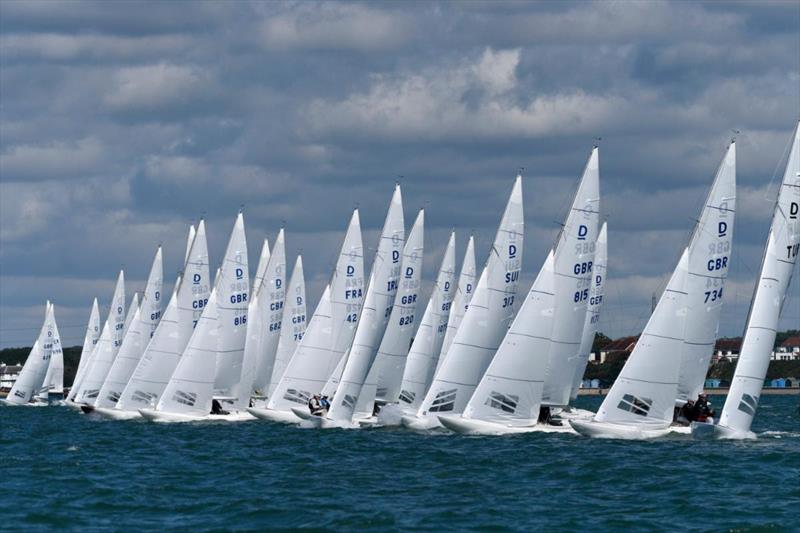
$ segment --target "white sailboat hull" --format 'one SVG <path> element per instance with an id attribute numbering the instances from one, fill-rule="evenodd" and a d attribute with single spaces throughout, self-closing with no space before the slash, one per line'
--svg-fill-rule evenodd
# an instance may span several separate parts
<path id="1" fill-rule="evenodd" d="M 435 416 L 428 416 L 420 417 L 413 415 L 401 416 L 401 422 L 403 426 L 409 429 L 421 431 L 429 430 L 442 427 L 439 419 Z"/>
<path id="2" fill-rule="evenodd" d="M 301 419 L 296 416 L 293 412 L 289 411 L 276 410 L 267 408 L 247 408 L 247 412 L 255 417 L 255 418 L 274 422 L 293 424 L 299 423 Z"/>
<path id="3" fill-rule="evenodd" d="M 438 418 L 444 427 L 460 434 L 469 435 L 475 435 L 494 436 L 516 434 L 539 432 L 550 433 L 565 433 L 576 434 L 575 430 L 568 425 L 557 426 L 544 424 L 538 424 L 533 420 L 531 425 L 523 426 L 510 426 L 502 424 L 480 420 L 467 418 L 457 415 L 440 415 Z"/>
<path id="4" fill-rule="evenodd" d="M 576 432 L 581 435 L 593 438 L 601 438 L 631 440 L 646 440 L 653 439 L 665 436 L 674 430 L 670 427 L 649 429 L 638 426 L 630 425 L 615 424 L 606 422 L 599 422 L 592 420 L 570 420 L 569 423 Z"/>
<path id="5" fill-rule="evenodd" d="M 751 431 L 738 431 L 728 427 L 717 424 L 693 422 L 690 427 L 692 437 L 697 440 L 720 440 L 725 439 L 736 440 L 755 439 L 756 435 Z"/>
<path id="6" fill-rule="evenodd" d="M 144 418 L 150 421 L 165 423 L 198 422 L 242 422 L 250 420 L 255 420 L 254 416 L 245 412 L 234 412 L 220 415 L 210 414 L 201 416 L 167 412 L 148 409 L 140 409 L 139 412 Z"/>
<path id="7" fill-rule="evenodd" d="M 122 410 L 111 408 L 105 408 L 95 407 L 94 412 L 100 415 L 110 419 L 117 420 L 129 420 L 141 418 L 140 413 L 136 411 L 132 411 Z"/>

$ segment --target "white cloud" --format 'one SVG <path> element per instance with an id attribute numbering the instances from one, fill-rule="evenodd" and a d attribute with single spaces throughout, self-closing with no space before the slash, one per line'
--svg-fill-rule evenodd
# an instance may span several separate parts
<path id="1" fill-rule="evenodd" d="M 92 137 L 88 137 L 75 141 L 59 141 L 42 144 L 23 144 L 11 146 L 8 150 L 0 155 L 0 174 L 5 182 L 22 179 L 33 180 L 47 180 L 51 179 L 85 177 L 89 175 L 96 175 L 102 163 L 107 163 L 107 149 L 99 139 Z"/>
<path id="2" fill-rule="evenodd" d="M 161 63 L 159 64 L 121 68 L 114 74 L 114 86 L 106 96 L 105 101 L 109 108 L 116 111 L 153 111 L 187 103 L 202 97 L 212 89 L 213 82 L 209 73 L 198 67 Z"/>
<path id="3" fill-rule="evenodd" d="M 100 59 L 119 60 L 140 59 L 144 57 L 155 57 L 183 52 L 189 49 L 192 41 L 184 35 L 172 34 L 145 36 L 130 36 L 87 34 L 48 33 L 20 33 L 3 35 L 0 39 L 0 56 L 9 60 L 38 58 L 48 60 L 60 61 L 82 59 Z"/>

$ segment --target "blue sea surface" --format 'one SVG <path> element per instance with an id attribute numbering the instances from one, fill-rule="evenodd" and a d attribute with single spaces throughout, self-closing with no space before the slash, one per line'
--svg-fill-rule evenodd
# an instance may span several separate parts
<path id="1" fill-rule="evenodd" d="M 800 529 L 800 396 L 763 396 L 755 422 L 758 440 L 696 442 L 685 436 L 646 442 L 592 440 L 574 435 L 538 433 L 501 437 L 465 437 L 442 432 L 423 434 L 400 429 L 318 430 L 258 421 L 239 423 L 154 424 L 142 421 L 110 421 L 64 408 L 0 407 L 0 452 L 3 466 L 0 481 L 0 529 L 7 531 L 79 530 L 83 531 L 140 530 L 252 531 L 270 529 L 299 529 L 396 531 L 407 530 L 622 531 L 783 531 Z M 597 409 L 599 397 L 579 398 L 578 407 Z M 713 398 L 719 408 L 722 397 Z"/>

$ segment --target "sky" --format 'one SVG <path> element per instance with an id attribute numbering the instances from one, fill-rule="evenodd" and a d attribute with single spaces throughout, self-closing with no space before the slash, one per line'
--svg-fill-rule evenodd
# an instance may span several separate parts
<path id="1" fill-rule="evenodd" d="M 527 291 L 555 238 L 593 143 L 599 142 L 603 212 L 609 227 L 609 267 L 600 330 L 611 336 L 639 333 L 647 320 L 653 292 L 659 295 L 685 244 L 728 142 L 736 135 L 739 184 L 732 264 L 719 335 L 741 334 L 792 132 L 800 113 L 800 2 L 419 2 L 341 3 L 29 1 L 0 1 L 0 347 L 31 345 L 43 319 L 45 299 L 53 299 L 64 346 L 81 344 L 93 296 L 106 314 L 118 269 L 125 268 L 128 296 L 142 289 L 157 244 L 164 244 L 166 294 L 181 267 L 188 225 L 206 217 L 212 266 L 218 265 L 237 212 L 243 207 L 250 255 L 254 264 L 262 241 L 285 224 L 289 260 L 302 251 L 311 306 L 315 305 L 331 272 L 351 210 L 359 206 L 369 266 L 395 181 L 401 182 L 408 227 L 420 207 L 426 208 L 424 284 L 428 292 L 451 229 L 456 228 L 459 264 L 469 234 L 474 231 L 479 266 L 483 264 L 518 167 L 524 167 L 525 247 L 521 291 Z M 800 325 L 800 285 L 795 276 L 779 327 Z"/>

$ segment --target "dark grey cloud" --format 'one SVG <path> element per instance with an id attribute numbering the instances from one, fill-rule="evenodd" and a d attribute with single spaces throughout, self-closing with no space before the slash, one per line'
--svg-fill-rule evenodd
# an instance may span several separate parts
<path id="1" fill-rule="evenodd" d="M 251 257 L 285 223 L 289 255 L 302 251 L 314 303 L 328 276 L 351 209 L 360 206 L 367 249 L 372 250 L 395 179 L 402 181 L 408 225 L 419 207 L 427 207 L 425 272 L 429 287 L 450 230 L 456 227 L 460 252 L 474 230 L 482 263 L 517 167 L 525 167 L 526 244 L 523 281 L 530 283 L 554 238 L 594 138 L 601 137 L 602 205 L 610 225 L 610 284 L 602 328 L 613 335 L 636 332 L 646 320 L 651 294 L 660 290 L 685 241 L 733 129 L 738 129 L 739 193 L 734 266 L 720 333 L 735 334 L 742 328 L 789 134 L 800 112 L 800 6 L 795 2 L 503 2 L 382 3 L 138 2 L 3 2 L 0 8 L 0 346 L 28 344 L 39 324 L 44 298 L 55 300 L 66 343 L 78 343 L 93 295 L 107 303 L 118 268 L 125 267 L 130 291 L 141 289 L 156 244 L 164 243 L 168 285 L 179 269 L 188 224 L 206 216 L 213 264 L 218 262 L 236 211 L 244 205 Z M 783 327 L 800 321 L 800 298 L 796 281 L 784 311 Z"/>

